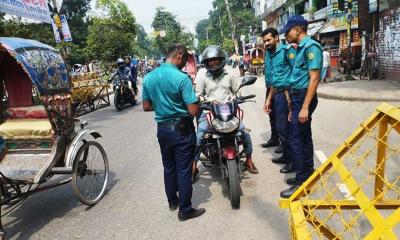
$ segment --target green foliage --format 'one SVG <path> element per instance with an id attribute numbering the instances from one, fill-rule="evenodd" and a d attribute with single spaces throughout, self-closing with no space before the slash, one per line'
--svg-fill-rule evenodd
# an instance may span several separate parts
<path id="1" fill-rule="evenodd" d="M 196 36 L 199 41 L 199 50 L 202 51 L 207 44 L 206 33 L 206 29 L 208 29 L 208 36 L 209 38 L 208 45 L 215 44 L 222 46 L 226 51 L 231 53 L 234 52 L 234 45 L 231 38 L 232 28 L 229 22 L 228 14 L 226 9 L 225 0 L 213 0 L 213 10 L 209 12 L 209 18 L 199 21 L 196 27 Z M 236 33 L 235 38 L 239 41 L 241 34 L 246 36 L 249 34 L 250 30 L 255 33 L 260 32 L 261 24 L 261 20 L 255 16 L 251 7 L 249 0 L 244 1 L 242 0 L 229 0 L 229 4 L 233 19 L 233 23 L 236 27 Z"/>
<path id="2" fill-rule="evenodd" d="M 22 38 L 33 39 L 41 42 L 46 44 L 54 46 L 55 45 L 53 32 L 49 24 L 41 23 L 30 23 L 22 22 L 20 18 L 12 18 L 12 19 L 0 21 L 2 22 L 2 31 L 0 31 L 0 36 L 11 37 L 17 37 Z"/>
<path id="3" fill-rule="evenodd" d="M 87 47 L 87 51 L 89 56 L 94 59 L 108 61 L 113 61 L 117 58 L 132 54 L 135 44 L 136 31 L 137 27 L 135 22 L 135 18 L 132 13 L 128 8 L 127 5 L 120 0 L 99 0 L 98 2 L 99 6 L 104 7 L 108 12 L 108 18 L 94 18 L 88 28 Z"/>
<path id="4" fill-rule="evenodd" d="M 167 36 L 163 37 L 158 36 L 155 41 L 158 48 L 164 55 L 167 51 L 168 47 L 175 43 L 181 43 L 185 45 L 189 48 L 193 48 L 193 42 L 194 38 L 193 34 L 184 32 L 181 26 L 177 21 L 175 16 L 171 13 L 165 10 L 165 8 L 160 7 L 156 9 L 156 13 L 152 23 L 152 26 L 155 31 L 160 31 L 164 30 Z"/>

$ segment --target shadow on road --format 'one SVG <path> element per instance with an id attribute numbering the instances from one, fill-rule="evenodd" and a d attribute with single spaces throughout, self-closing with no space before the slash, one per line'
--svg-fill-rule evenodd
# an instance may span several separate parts
<path id="1" fill-rule="evenodd" d="M 29 239 L 34 234 L 47 225 L 50 221 L 59 221 L 67 214 L 69 217 L 81 214 L 80 210 L 75 208 L 82 206 L 78 199 L 73 192 L 71 184 L 62 186 L 40 193 L 38 193 L 29 198 L 20 206 L 6 217 L 4 217 L 3 223 L 7 239 L 18 239 L 22 240 Z M 111 190 L 119 181 L 116 177 L 115 173 L 110 171 L 109 176 L 109 181 L 104 198 L 108 197 Z M 95 208 L 99 205 L 94 205 L 96 206 L 86 208 L 85 211 L 91 208 Z"/>

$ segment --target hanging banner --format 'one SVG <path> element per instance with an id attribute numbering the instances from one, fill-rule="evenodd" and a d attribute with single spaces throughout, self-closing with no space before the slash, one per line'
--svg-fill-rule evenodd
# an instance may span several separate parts
<path id="1" fill-rule="evenodd" d="M 72 38 L 70 30 L 68 25 L 66 16 L 64 15 L 60 15 L 60 17 L 62 25 L 61 29 L 63 36 L 64 41 L 67 42 L 71 42 L 72 40 Z"/>
<path id="2" fill-rule="evenodd" d="M 47 0 L 0 0 L 0 12 L 27 18 L 47 23 L 51 23 L 52 21 L 50 16 L 50 12 L 48 7 Z"/>
<path id="3" fill-rule="evenodd" d="M 55 36 L 55 40 L 57 44 L 60 43 L 61 43 L 61 39 L 60 34 L 58 27 L 57 27 L 55 22 L 53 18 L 52 20 L 52 25 L 54 36 Z"/>

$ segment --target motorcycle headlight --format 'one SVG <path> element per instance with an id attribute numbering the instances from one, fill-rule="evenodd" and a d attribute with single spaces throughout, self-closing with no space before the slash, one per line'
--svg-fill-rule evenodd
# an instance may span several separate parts
<path id="1" fill-rule="evenodd" d="M 213 120 L 212 123 L 213 128 L 217 131 L 223 133 L 230 133 L 234 131 L 239 127 L 240 121 L 237 117 L 235 117 L 230 120 L 225 122 L 218 119 Z"/>

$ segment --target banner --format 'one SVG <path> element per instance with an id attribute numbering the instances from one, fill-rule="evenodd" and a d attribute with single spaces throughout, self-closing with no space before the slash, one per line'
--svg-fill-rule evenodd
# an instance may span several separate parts
<path id="1" fill-rule="evenodd" d="M 48 7 L 47 0 L 0 0 L 0 11 L 9 14 L 32 19 L 42 22 L 49 23 L 53 22 L 52 21 L 50 16 L 50 12 Z"/>
<path id="2" fill-rule="evenodd" d="M 65 15 L 60 15 L 60 17 L 62 25 L 62 29 L 61 29 L 63 36 L 64 41 L 67 42 L 71 42 L 72 40 L 71 33 L 68 25 L 67 20 Z"/>
<path id="3" fill-rule="evenodd" d="M 55 22 L 53 18 L 52 21 L 52 25 L 53 31 L 55 38 L 55 40 L 57 44 L 60 43 L 61 43 L 61 39 L 58 27 L 57 27 Z"/>

